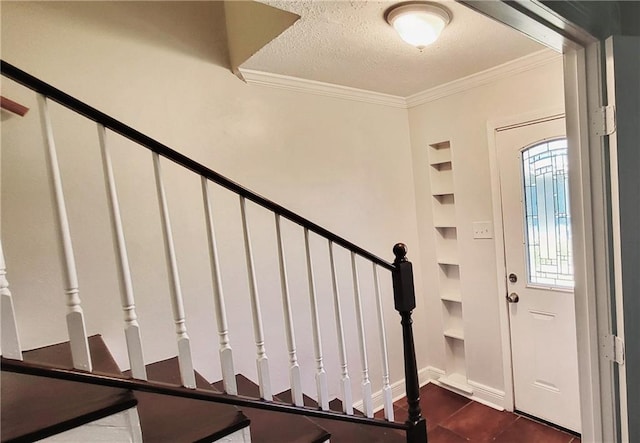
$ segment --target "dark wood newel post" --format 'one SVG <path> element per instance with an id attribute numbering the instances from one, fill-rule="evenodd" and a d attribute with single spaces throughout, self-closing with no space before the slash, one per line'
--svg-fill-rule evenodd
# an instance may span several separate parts
<path id="1" fill-rule="evenodd" d="M 406 394 L 407 398 L 409 415 L 406 423 L 410 426 L 407 435 L 407 443 L 427 443 L 426 421 L 421 414 L 418 372 L 412 326 L 412 312 L 416 305 L 412 265 L 406 257 L 407 251 L 406 244 L 398 243 L 393 247 L 395 269 L 392 273 L 395 309 L 400 312 L 403 336 Z"/>

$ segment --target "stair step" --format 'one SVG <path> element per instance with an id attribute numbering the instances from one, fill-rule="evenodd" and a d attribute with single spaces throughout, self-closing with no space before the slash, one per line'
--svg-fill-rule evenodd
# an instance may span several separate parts
<path id="1" fill-rule="evenodd" d="M 136 399 L 129 390 L 113 388 L 3 371 L 1 389 L 1 419 L 2 441 L 34 441 L 54 435 L 131 408 L 137 404 Z M 72 364 L 70 348 L 68 342 L 24 352 L 23 357 L 25 361 L 65 368 L 71 368 Z M 89 337 L 89 344 L 95 371 L 112 374 L 121 374 L 100 335 Z"/>
<path id="2" fill-rule="evenodd" d="M 287 390 L 275 395 L 279 400 L 289 404 L 293 404 L 293 400 L 291 390 Z M 335 412 L 343 412 L 342 401 L 337 398 L 329 401 L 329 410 Z M 303 393 L 303 402 L 305 407 L 319 408 L 319 403 L 315 400 Z M 363 412 L 355 408 L 353 408 L 354 416 L 364 417 L 365 415 Z"/>
<path id="3" fill-rule="evenodd" d="M 61 343 L 35 349 L 25 352 L 23 356 L 25 361 L 61 368 L 69 369 L 73 368 L 70 345 L 68 341 Z M 92 336 L 88 337 L 89 348 L 94 372 L 109 374 L 115 376 L 122 376 L 121 371 L 105 343 L 100 333 Z"/>
<path id="4" fill-rule="evenodd" d="M 340 412 L 344 411 L 343 410 L 343 404 L 341 400 L 337 398 L 335 398 L 329 402 L 329 406 L 330 410 Z M 355 416 L 359 416 L 364 417 L 365 415 L 363 412 L 355 408 L 353 410 Z"/>
<path id="5" fill-rule="evenodd" d="M 224 404 L 136 391 L 134 394 L 138 401 L 138 411 L 144 440 L 155 443 L 210 442 L 220 439 L 234 432 L 249 426 L 250 422 L 246 415 L 234 406 Z M 148 380 L 180 385 L 180 375 L 178 361 L 176 357 L 146 365 Z M 204 377 L 196 371 L 196 386 L 200 389 L 214 390 Z M 130 375 L 130 371 L 125 371 L 124 375 Z"/>
<path id="6" fill-rule="evenodd" d="M 377 442 L 402 443 L 406 442 L 406 438 L 404 432 L 399 430 L 386 428 L 327 419 L 319 419 L 314 417 L 310 419 L 320 425 L 331 433 L 331 443 L 373 443 Z M 275 395 L 278 399 L 286 403 L 293 403 L 291 390 L 287 390 Z M 329 409 L 336 412 L 342 412 L 342 400 L 335 399 L 329 402 Z M 308 407 L 318 408 L 319 406 L 317 401 L 303 394 L 304 405 Z M 365 416 L 362 412 L 354 408 L 354 415 Z"/>
<path id="7" fill-rule="evenodd" d="M 146 365 L 147 376 L 148 380 L 177 385 L 181 385 L 180 372 L 178 358 L 176 357 L 171 358 Z M 195 371 L 196 387 L 199 389 L 211 390 L 217 392 L 201 374 Z M 124 376 L 131 379 L 131 370 L 123 371 Z"/>
<path id="8" fill-rule="evenodd" d="M 307 417 L 274 411 L 250 408 L 243 408 L 243 412 L 251 421 L 251 443 L 317 443 L 328 441 L 330 437 L 333 443 L 333 438 L 327 431 Z M 258 384 L 238 373 L 236 380 L 239 395 L 260 399 Z M 222 391 L 223 387 L 222 380 L 212 384 L 214 389 Z"/>

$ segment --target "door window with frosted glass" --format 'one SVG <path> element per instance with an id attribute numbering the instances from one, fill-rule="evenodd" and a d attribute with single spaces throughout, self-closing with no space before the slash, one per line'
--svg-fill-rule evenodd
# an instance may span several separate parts
<path id="1" fill-rule="evenodd" d="M 524 195 L 525 227 L 528 281 L 530 284 L 572 289 L 574 285 L 571 241 L 571 232 L 569 208 L 567 139 L 557 139 L 536 144 L 522 151 L 522 160 Z"/>

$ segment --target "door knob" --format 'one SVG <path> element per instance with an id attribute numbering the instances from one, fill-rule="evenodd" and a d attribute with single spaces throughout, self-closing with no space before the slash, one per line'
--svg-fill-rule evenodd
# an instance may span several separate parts
<path id="1" fill-rule="evenodd" d="M 509 303 L 518 303 L 519 299 L 519 295 L 516 293 L 514 292 L 507 295 L 506 298 Z"/>

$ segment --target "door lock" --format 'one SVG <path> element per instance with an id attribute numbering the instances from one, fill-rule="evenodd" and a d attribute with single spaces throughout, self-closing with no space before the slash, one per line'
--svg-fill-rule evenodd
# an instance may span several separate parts
<path id="1" fill-rule="evenodd" d="M 510 273 L 508 277 L 509 281 L 512 283 L 516 283 L 518 279 L 516 274 L 512 273 Z"/>
<path id="2" fill-rule="evenodd" d="M 507 295 L 506 298 L 509 303 L 518 303 L 519 301 L 519 295 L 516 293 L 514 292 Z"/>

